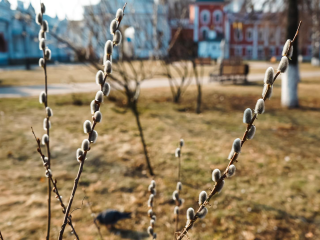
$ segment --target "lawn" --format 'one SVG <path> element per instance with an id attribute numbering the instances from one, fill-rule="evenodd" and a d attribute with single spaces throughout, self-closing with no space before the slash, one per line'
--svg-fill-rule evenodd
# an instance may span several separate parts
<path id="1" fill-rule="evenodd" d="M 261 240 L 276 239 L 320 239 L 320 184 L 320 151 L 319 147 L 320 133 L 320 115 L 319 80 L 310 78 L 299 83 L 300 108 L 289 110 L 280 107 L 280 83 L 275 84 L 273 98 L 266 102 L 266 111 L 256 122 L 257 132 L 254 139 L 245 143 L 238 161 L 236 176 L 227 180 L 222 192 L 213 198 L 206 218 L 197 222 L 189 234 L 190 239 L 214 240 L 227 239 Z M 206 85 L 203 90 L 203 114 L 195 114 L 196 88 L 190 87 L 179 105 L 173 104 L 169 89 L 143 89 L 139 102 L 139 109 L 157 185 L 157 193 L 154 210 L 157 216 L 155 228 L 159 239 L 173 239 L 174 228 L 173 219 L 174 202 L 170 199 L 177 182 L 177 160 L 173 154 L 181 137 L 186 141 L 183 150 L 182 178 L 183 188 L 180 197 L 185 199 L 179 228 L 185 225 L 185 213 L 188 207 L 197 208 L 198 193 L 212 188 L 211 171 L 216 168 L 224 170 L 228 163 L 227 159 L 233 140 L 242 136 L 245 129 L 242 119 L 243 111 L 248 107 L 253 108 L 262 91 L 262 84 L 252 84 L 245 86 L 224 85 L 220 86 Z M 147 216 L 148 185 L 151 179 L 147 174 L 143 152 L 134 118 L 130 111 L 124 112 L 125 99 L 120 94 L 113 92 L 102 107 L 103 121 L 95 127 L 99 134 L 97 143 L 93 145 L 87 159 L 73 206 L 80 209 L 72 212 L 74 225 L 81 239 L 99 239 L 88 208 L 82 202 L 85 189 L 96 213 L 108 208 L 132 212 L 132 219 L 119 222 L 114 233 L 103 227 L 102 232 L 106 239 L 137 239 L 150 238 L 145 234 L 150 221 Z M 44 239 L 46 228 L 46 180 L 43 167 L 30 129 L 32 125 L 38 137 L 43 135 L 42 123 L 45 113 L 37 97 L 16 99 L 0 99 L 0 203 L 0 229 L 5 239 Z M 76 150 L 86 136 L 83 132 L 83 121 L 91 118 L 89 105 L 95 93 L 49 96 L 49 104 L 53 110 L 51 143 L 52 157 L 52 171 L 64 201 L 68 200 L 79 165 L 75 157 Z M 57 200 L 53 199 L 52 239 L 57 239 L 63 216 Z M 64 239 L 74 239 L 67 225 Z M 78 80 L 85 76 L 76 75 Z M 90 78 L 94 80 L 94 72 Z"/>

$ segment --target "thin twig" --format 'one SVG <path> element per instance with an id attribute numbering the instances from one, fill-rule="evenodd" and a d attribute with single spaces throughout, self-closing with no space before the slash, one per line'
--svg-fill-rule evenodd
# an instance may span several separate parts
<path id="1" fill-rule="evenodd" d="M 3 240 L 5 239 L 3 237 L 0 230 L 0 239 Z"/>
<path id="2" fill-rule="evenodd" d="M 61 229 L 59 233 L 59 240 L 62 240 L 63 235 L 67 222 L 68 222 L 69 214 L 73 201 L 78 185 L 81 175 L 86 157 L 88 151 L 84 151 L 84 154 L 81 160 L 79 159 L 80 160 L 80 164 L 78 172 L 76 177 L 74 181 L 74 185 L 72 190 L 68 205 L 67 206 L 63 222 Z M 91 131 L 88 135 L 88 139 L 90 143 L 90 140 L 91 136 L 95 128 L 97 122 L 93 118 L 93 125 Z M 118 22 L 118 26 L 117 28 L 118 30 L 122 19 Z M 106 73 L 104 80 L 104 84 L 106 80 L 108 75 Z M 123 13 L 127 4 L 126 2 L 125 5 L 123 7 Z M 99 104 L 99 109 L 100 107 L 100 103 L 99 103 L 96 101 L 97 104 Z M 112 45 L 115 46 L 115 44 Z M 102 84 L 101 87 L 103 86 Z"/>
<path id="3" fill-rule="evenodd" d="M 220 187 L 222 183 L 227 176 L 227 173 L 229 169 L 230 165 L 232 165 L 237 159 L 239 154 L 235 152 L 221 178 L 217 181 L 206 200 L 203 204 L 202 203 L 196 213 L 194 218 L 190 220 L 189 224 L 184 228 L 177 238 L 177 240 L 181 240 L 182 239 L 186 236 L 188 232 L 199 217 L 198 218 L 198 213 L 202 211 L 205 207 L 205 206 L 209 204 L 210 199 L 218 192 L 218 189 L 222 189 Z M 249 123 L 241 141 L 241 147 L 247 140 L 247 135 L 249 130 L 252 126 L 254 122 L 257 118 L 257 114 L 254 114 L 250 123 Z M 291 45 L 294 40 L 295 40 L 302 22 L 300 21 L 297 31 L 294 38 L 291 42 Z M 273 82 L 275 82 L 275 81 L 280 74 L 279 70 L 274 77 Z M 264 95 L 263 98 L 264 102 L 266 100 L 267 96 L 266 96 L 270 87 L 270 85 L 268 89 Z M 286 50 L 285 56 L 287 56 L 290 49 L 290 47 Z"/>
<path id="4" fill-rule="evenodd" d="M 62 208 L 62 212 L 65 213 L 66 209 L 58 190 L 57 184 L 57 180 L 53 180 L 53 176 L 48 164 L 48 163 L 45 159 L 45 157 L 41 150 L 40 139 L 36 137 L 36 136 L 32 127 L 31 128 L 32 132 L 37 143 L 37 151 L 40 155 L 44 166 L 46 170 L 46 176 L 48 176 L 49 181 L 52 183 L 53 187 L 54 187 L 52 191 L 55 193 L 56 193 L 56 197 L 59 201 Z M 69 219 L 68 218 L 68 223 L 72 229 L 73 232 L 78 240 L 79 240 L 79 238 L 72 224 L 71 215 Z"/>

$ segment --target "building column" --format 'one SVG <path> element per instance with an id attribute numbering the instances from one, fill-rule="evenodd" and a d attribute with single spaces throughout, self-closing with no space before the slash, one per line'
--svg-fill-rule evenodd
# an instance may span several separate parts
<path id="1" fill-rule="evenodd" d="M 194 42 L 198 42 L 199 38 L 199 30 L 198 32 L 199 28 L 199 6 L 195 5 L 194 6 L 194 24 L 193 39 Z"/>
<path id="2" fill-rule="evenodd" d="M 228 18 L 226 14 L 225 19 L 225 42 L 224 53 L 224 57 L 225 59 L 229 59 L 230 55 L 230 36 L 231 32 L 230 31 L 230 27 L 231 23 Z"/>
<path id="3" fill-rule="evenodd" d="M 258 59 L 258 27 L 256 23 L 254 24 L 253 35 L 253 42 L 252 57 L 254 60 Z"/>

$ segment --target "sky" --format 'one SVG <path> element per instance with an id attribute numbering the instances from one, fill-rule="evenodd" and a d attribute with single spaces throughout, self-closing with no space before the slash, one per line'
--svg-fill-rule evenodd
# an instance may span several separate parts
<path id="1" fill-rule="evenodd" d="M 101 1 L 99 0 L 41 0 L 45 5 L 46 7 L 46 14 L 52 17 L 54 17 L 57 15 L 59 19 L 64 19 L 66 16 L 68 20 L 81 20 L 82 18 L 83 10 L 82 6 L 86 5 L 95 4 Z M 25 7 L 29 6 L 30 2 L 31 2 L 36 12 L 40 12 L 40 0 L 23 0 L 21 1 L 24 2 Z M 14 9 L 17 7 L 17 0 L 8 0 L 11 4 L 11 8 Z"/>

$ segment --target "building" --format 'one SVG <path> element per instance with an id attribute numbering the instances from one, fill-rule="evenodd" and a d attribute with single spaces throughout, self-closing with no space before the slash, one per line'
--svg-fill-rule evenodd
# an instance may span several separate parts
<path id="1" fill-rule="evenodd" d="M 12 11 L 10 3 L 6 0 L 0 0 L 0 65 L 15 64 L 24 64 L 28 65 L 31 63 L 37 63 L 43 52 L 39 48 L 39 44 L 38 35 L 40 28 L 35 22 L 35 10 L 31 4 L 25 9 L 23 2 L 18 1 L 17 9 L 13 10 Z M 56 40 L 50 34 L 47 34 L 47 39 L 46 43 L 51 50 L 52 54 L 52 61 L 69 61 L 70 57 L 70 51 Z M 50 31 L 52 30 L 59 35 L 66 33 L 68 24 L 67 20 L 60 21 L 56 16 L 54 19 L 44 14 L 44 19 L 48 21 Z"/>

